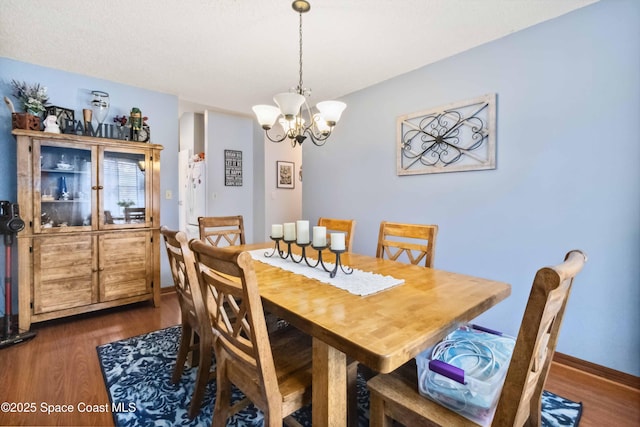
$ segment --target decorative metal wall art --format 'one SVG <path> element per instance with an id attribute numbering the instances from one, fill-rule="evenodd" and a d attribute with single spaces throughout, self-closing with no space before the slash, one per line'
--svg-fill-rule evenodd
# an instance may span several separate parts
<path id="1" fill-rule="evenodd" d="M 397 122 L 398 141 L 397 158 L 397 175 L 425 174 L 460 171 L 495 169 L 496 145 L 495 131 L 496 127 L 496 94 L 489 94 L 470 100 L 451 104 L 426 111 L 399 116 Z"/>

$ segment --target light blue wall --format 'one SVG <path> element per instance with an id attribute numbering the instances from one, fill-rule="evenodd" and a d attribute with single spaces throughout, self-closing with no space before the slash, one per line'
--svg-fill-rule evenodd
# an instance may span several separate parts
<path id="1" fill-rule="evenodd" d="M 247 243 L 253 243 L 254 211 L 253 207 L 254 197 L 253 123 L 251 119 L 207 110 L 205 114 L 205 156 L 207 164 L 207 216 L 223 216 L 242 215 L 244 224 Z M 242 165 L 243 181 L 242 186 L 225 186 L 224 150 L 238 150 L 242 152 Z M 256 214 L 262 217 L 262 211 Z"/>
<path id="2" fill-rule="evenodd" d="M 148 116 L 152 142 L 164 146 L 161 156 L 161 219 L 162 223 L 170 227 L 178 228 L 178 212 L 177 208 L 178 196 L 178 101 L 176 96 L 147 90 L 104 80 L 16 61 L 0 57 L 0 98 L 7 96 L 12 99 L 16 108 L 20 108 L 18 101 L 11 96 L 10 81 L 14 79 L 32 84 L 39 83 L 47 87 L 51 104 L 75 110 L 76 118 L 81 117 L 81 110 L 88 107 L 91 90 L 101 90 L 110 93 L 111 106 L 108 121 L 116 115 L 128 114 L 132 107 L 140 108 L 144 116 Z M 9 200 L 16 203 L 16 140 L 11 134 L 11 119 L 9 111 L 2 102 L 0 109 L 0 200 Z M 166 261 L 166 254 L 162 251 L 161 281 L 163 286 L 169 286 L 173 284 L 169 267 Z M 17 282 L 14 282 L 13 312 L 17 314 Z M 169 200 L 164 199 L 165 190 L 171 190 L 175 197 Z M 0 272 L 4 278 L 4 263 L 1 264 Z M 0 304 L 4 313 L 4 297 Z"/>
<path id="3" fill-rule="evenodd" d="M 557 351 L 637 376 L 640 372 L 640 173 L 640 3 L 635 0 L 606 0 L 345 97 L 348 107 L 331 140 L 322 148 L 304 146 L 305 190 L 303 196 L 303 217 L 332 216 L 357 219 L 354 250 L 374 255 L 380 220 L 439 224 L 435 267 L 512 283 L 512 296 L 481 317 L 481 323 L 513 333 L 517 331 L 536 269 L 559 263 L 567 251 L 577 247 L 587 252 L 590 260 L 574 284 Z M 396 117 L 493 92 L 497 93 L 497 170 L 397 177 L 396 172 Z"/>

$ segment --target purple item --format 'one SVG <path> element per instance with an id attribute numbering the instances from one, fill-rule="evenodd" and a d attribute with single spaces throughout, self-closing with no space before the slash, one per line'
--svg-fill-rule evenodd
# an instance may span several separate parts
<path id="1" fill-rule="evenodd" d="M 474 329 L 488 333 L 499 336 L 502 336 L 503 334 L 504 333 L 494 330 L 481 326 L 473 324 L 469 325 Z"/>
<path id="2" fill-rule="evenodd" d="M 453 380 L 458 382 L 462 384 L 466 384 L 464 378 L 464 370 L 439 360 L 430 360 L 429 363 L 429 368 L 430 370 Z"/>

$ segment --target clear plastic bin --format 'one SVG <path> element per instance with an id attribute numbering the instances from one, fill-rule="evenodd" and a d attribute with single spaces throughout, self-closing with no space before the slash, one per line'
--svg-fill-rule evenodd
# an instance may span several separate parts
<path id="1" fill-rule="evenodd" d="M 457 329 L 434 347 L 416 356 L 419 390 L 422 395 L 443 405 L 480 424 L 486 424 L 490 422 L 495 411 L 496 404 L 502 388 L 515 343 L 515 339 L 490 330 L 473 325 L 465 325 Z"/>

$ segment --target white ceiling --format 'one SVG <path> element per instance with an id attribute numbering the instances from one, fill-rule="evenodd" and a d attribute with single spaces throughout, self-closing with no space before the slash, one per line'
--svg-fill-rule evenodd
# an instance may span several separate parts
<path id="1" fill-rule="evenodd" d="M 298 14 L 292 10 L 290 0 L 0 0 L 0 56 L 177 95 L 183 105 L 201 106 L 249 115 L 253 104 L 271 103 L 272 95 L 298 85 Z M 596 0 L 311 0 L 311 11 L 303 16 L 303 48 L 304 86 L 312 89 L 310 103 L 339 97 L 590 4 Z"/>

